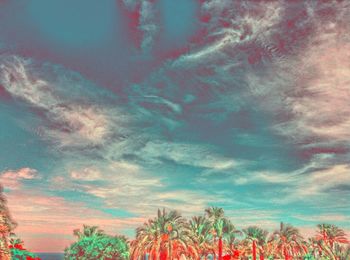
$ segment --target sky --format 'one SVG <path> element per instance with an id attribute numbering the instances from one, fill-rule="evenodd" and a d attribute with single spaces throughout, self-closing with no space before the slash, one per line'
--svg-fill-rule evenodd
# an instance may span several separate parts
<path id="1" fill-rule="evenodd" d="M 157 208 L 177 209 L 185 216 L 201 215 L 207 206 L 223 207 L 226 214 L 238 228 L 256 224 L 273 231 L 281 221 L 295 225 L 306 235 L 312 234 L 316 224 L 326 222 L 335 224 L 350 231 L 350 56 L 350 3 L 346 1 L 259 1 L 201 0 L 75 0 L 0 0 L 0 183 L 4 186 L 10 210 L 18 225 L 15 231 L 25 242 L 26 247 L 37 252 L 60 252 L 73 240 L 72 231 L 84 224 L 98 225 L 111 234 L 124 234 L 133 238 L 134 229 L 156 213 Z"/>

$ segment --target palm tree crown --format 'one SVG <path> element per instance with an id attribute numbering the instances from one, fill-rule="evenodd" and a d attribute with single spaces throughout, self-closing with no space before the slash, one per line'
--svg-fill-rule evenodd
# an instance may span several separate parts
<path id="1" fill-rule="evenodd" d="M 210 221 L 205 217 L 201 216 L 194 216 L 189 222 L 189 228 L 194 242 L 197 248 L 199 255 L 206 257 L 209 253 L 209 252 L 213 250 L 210 246 L 210 240 L 212 239 L 212 235 L 211 230 L 212 229 Z"/>
<path id="2" fill-rule="evenodd" d="M 150 220 L 141 227 L 136 230 L 136 239 L 131 243 L 132 249 L 131 256 L 135 259 L 146 254 L 149 254 L 151 259 L 158 259 L 165 255 L 172 260 L 173 256 L 178 257 L 181 255 L 197 255 L 196 249 L 195 249 L 188 222 L 176 211 L 166 212 L 164 208 L 163 211 L 159 210 L 156 218 Z"/>
<path id="3" fill-rule="evenodd" d="M 306 247 L 302 244 L 303 238 L 300 234 L 298 229 L 288 224 L 281 222 L 280 225 L 280 229 L 275 231 L 271 236 L 270 240 L 275 248 L 279 256 L 283 256 L 286 259 L 297 256 L 303 255 L 307 251 Z"/>

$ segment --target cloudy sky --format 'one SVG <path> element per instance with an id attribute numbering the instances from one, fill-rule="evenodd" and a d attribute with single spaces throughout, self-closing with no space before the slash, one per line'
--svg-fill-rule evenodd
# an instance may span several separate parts
<path id="1" fill-rule="evenodd" d="M 177 209 L 187 216 L 203 213 L 204 208 L 213 205 L 222 207 L 238 228 L 256 223 L 272 231 L 281 220 L 297 226 L 308 235 L 318 222 L 331 222 L 350 230 L 350 162 L 350 3 L 346 1 L 268 1 L 264 2 L 219 0 L 107 0 L 103 1 L 85 0 L 0 0 L 0 181 L 5 188 L 10 209 L 19 226 L 16 231 L 26 242 L 27 247 L 35 251 L 61 251 L 72 239 L 72 230 L 84 224 L 98 224 L 109 232 L 133 236 L 133 229 L 156 212 L 157 208 Z"/>

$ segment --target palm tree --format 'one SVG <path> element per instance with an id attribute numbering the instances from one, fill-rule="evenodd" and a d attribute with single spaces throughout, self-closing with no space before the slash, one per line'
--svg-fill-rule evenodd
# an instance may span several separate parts
<path id="1" fill-rule="evenodd" d="M 340 246 L 338 243 L 335 247 L 335 254 L 338 260 L 339 258 L 339 260 L 346 259 L 350 259 L 350 245 L 344 246 Z"/>
<path id="2" fill-rule="evenodd" d="M 204 256 L 206 258 L 209 252 L 210 247 L 209 246 L 210 241 L 212 237 L 211 230 L 211 224 L 209 220 L 205 217 L 201 216 L 194 216 L 189 222 L 189 227 L 191 234 L 191 236 L 193 239 L 200 257 Z"/>
<path id="3" fill-rule="evenodd" d="M 284 259 L 287 260 L 298 255 L 300 256 L 307 252 L 307 248 L 303 244 L 303 238 L 300 234 L 298 229 L 288 224 L 281 222 L 280 225 L 280 229 L 275 231 L 272 235 L 270 241 L 273 244 L 279 255 L 283 255 Z"/>
<path id="4" fill-rule="evenodd" d="M 205 212 L 212 224 L 213 232 L 213 238 L 215 242 L 215 237 L 219 238 L 218 239 L 218 260 L 222 260 L 223 240 L 223 233 L 225 224 L 227 220 L 224 216 L 224 211 L 222 208 L 216 207 L 210 207 L 205 210 Z M 215 258 L 215 253 L 214 256 Z"/>
<path id="5" fill-rule="evenodd" d="M 172 252 L 175 251 L 183 251 L 183 254 L 185 254 L 188 248 L 191 244 L 190 232 L 188 224 L 185 218 L 184 218 L 176 211 L 171 211 L 167 214 L 164 208 L 162 213 L 158 209 L 158 219 L 157 223 L 161 231 L 165 236 L 164 243 L 164 247 L 168 249 L 167 251 L 169 259 L 172 260 L 173 256 L 179 252 Z M 176 247 L 173 248 L 173 242 L 175 243 Z"/>
<path id="6" fill-rule="evenodd" d="M 335 225 L 329 224 L 319 224 L 317 225 L 318 229 L 319 229 L 315 238 L 316 240 L 321 242 L 320 245 L 322 249 L 327 255 L 331 257 L 335 257 L 336 245 L 343 244 L 348 244 L 349 242 L 346 237 L 346 235 L 344 231 Z"/>
<path id="7" fill-rule="evenodd" d="M 160 233 L 157 226 L 154 222 L 153 220 L 148 220 L 148 222 L 144 223 L 143 226 L 137 228 L 136 231 L 136 238 L 135 240 L 131 242 L 131 254 L 130 254 L 132 259 L 137 259 L 142 256 L 143 256 L 148 253 L 150 254 L 151 259 L 158 259 L 158 255 L 156 258 L 156 256 L 160 246 L 158 242 L 160 239 Z"/>
<path id="8" fill-rule="evenodd" d="M 327 224 L 318 224 L 317 226 L 319 230 L 318 229 L 318 233 L 316 237 L 320 240 L 322 240 L 328 244 L 329 244 L 332 249 L 335 243 L 345 244 L 350 242 L 347 240 L 345 232 L 340 228 L 335 225 Z"/>
<path id="9" fill-rule="evenodd" d="M 317 256 L 322 256 L 322 244 L 321 246 L 322 242 L 314 237 L 310 237 L 312 238 L 308 238 L 308 244 L 307 242 L 309 249 L 309 255 L 310 255 L 315 258 L 319 257 Z"/>
<path id="10" fill-rule="evenodd" d="M 198 249 L 194 240 L 188 227 L 188 225 L 186 225 L 179 229 L 178 230 L 177 234 L 174 236 L 170 236 L 168 242 L 168 248 L 173 250 L 171 255 L 169 252 L 169 259 L 174 259 L 172 258 L 180 259 L 181 257 L 185 257 L 188 259 L 197 259 L 199 258 L 198 253 Z"/>
<path id="11" fill-rule="evenodd" d="M 231 256 L 235 255 L 235 252 L 237 252 L 237 248 L 235 248 L 236 236 L 240 234 L 241 234 L 241 232 L 235 228 L 235 227 L 230 220 L 227 220 L 224 227 L 223 238 L 224 242 L 226 242 L 228 250 L 226 250 L 230 252 Z"/>
<path id="12" fill-rule="evenodd" d="M 267 231 L 260 228 L 256 226 L 251 226 L 243 230 L 244 235 L 245 233 L 246 239 L 252 243 L 252 252 L 253 260 L 256 260 L 256 252 L 257 246 L 260 246 L 260 249 L 265 244 L 268 233 Z M 260 259 L 263 259 L 263 252 L 260 251 Z"/>
<path id="13" fill-rule="evenodd" d="M 163 211 L 158 210 L 158 214 L 156 218 L 152 220 L 150 220 L 141 227 L 136 230 L 136 239 L 131 243 L 132 249 L 131 255 L 133 259 L 137 259 L 139 257 L 149 253 L 151 259 L 159 259 L 165 255 L 171 260 L 172 260 L 174 256 L 178 257 L 181 255 L 190 255 L 197 256 L 197 252 L 191 234 L 187 221 L 176 211 L 170 211 L 168 214 L 163 208 Z"/>

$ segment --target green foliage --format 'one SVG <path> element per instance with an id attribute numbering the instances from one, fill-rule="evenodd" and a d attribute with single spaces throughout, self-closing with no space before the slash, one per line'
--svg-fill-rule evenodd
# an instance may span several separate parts
<path id="1" fill-rule="evenodd" d="M 224 211 L 222 208 L 216 207 L 210 207 L 205 210 L 205 212 L 208 218 L 212 225 L 213 230 L 218 237 L 222 237 L 224 229 L 225 223 L 226 225 L 227 220 L 224 215 Z"/>
<path id="2" fill-rule="evenodd" d="M 97 227 L 84 226 L 83 232 L 78 231 L 74 231 L 74 235 L 78 238 L 78 241 L 74 243 L 69 247 L 65 249 L 64 259 L 69 260 L 88 260 L 92 259 L 111 260 L 118 259 L 120 260 L 129 259 L 129 248 L 128 243 L 125 237 L 119 236 L 112 236 L 105 234 L 102 230 L 98 230 Z"/>
<path id="3" fill-rule="evenodd" d="M 31 258 L 32 259 L 39 259 L 37 255 L 26 250 L 16 249 L 17 248 L 13 248 L 11 249 L 10 249 L 12 260 L 26 260 Z"/>
<path id="4" fill-rule="evenodd" d="M 9 242 L 10 244 L 9 245 L 11 256 L 13 260 L 40 260 L 40 258 L 35 254 L 28 251 L 24 248 L 24 242 L 13 233 L 11 233 Z"/>
<path id="5" fill-rule="evenodd" d="M 267 241 L 266 240 L 268 233 L 267 231 L 256 226 L 250 226 L 247 228 L 242 230 L 245 235 L 247 240 L 255 241 L 259 244 L 263 244 Z"/>
<path id="6" fill-rule="evenodd" d="M 206 243 L 210 243 L 210 240 L 212 236 L 211 231 L 211 222 L 206 218 L 202 216 L 194 216 L 189 222 L 189 226 L 192 237 L 194 238 L 196 243 L 200 246 Z"/>
<path id="7" fill-rule="evenodd" d="M 310 254 L 306 254 L 303 258 L 303 260 L 314 260 L 314 257 Z"/>

